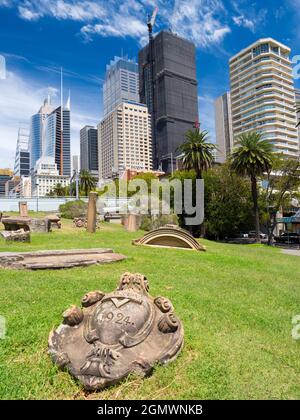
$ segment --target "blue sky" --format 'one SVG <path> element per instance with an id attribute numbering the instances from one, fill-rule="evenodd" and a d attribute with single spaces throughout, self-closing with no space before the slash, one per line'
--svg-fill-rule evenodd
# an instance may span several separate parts
<path id="1" fill-rule="evenodd" d="M 79 1 L 65 0 L 0 0 L 0 54 L 5 56 L 7 65 L 7 78 L 0 81 L 0 167 L 12 166 L 19 124 L 28 125 L 30 116 L 37 111 L 49 88 L 53 95 L 53 102 L 58 104 L 60 83 L 59 68 L 63 66 L 65 74 L 65 98 L 71 89 L 72 117 L 72 154 L 79 153 L 79 129 L 86 124 L 97 124 L 102 116 L 102 85 L 106 65 L 114 55 L 126 54 L 131 58 L 137 58 L 138 50 L 147 40 L 146 14 L 152 12 L 154 5 L 159 7 L 155 32 L 170 28 L 176 33 L 193 41 L 197 48 L 197 75 L 199 86 L 199 116 L 202 127 L 208 129 L 213 141 L 214 137 L 214 121 L 213 100 L 229 88 L 228 61 L 231 56 L 259 38 L 271 36 L 292 48 L 291 57 L 300 54 L 299 40 L 300 0 L 261 0 L 257 1 L 241 0 L 100 0 L 83 0 Z M 299 82 L 295 81 L 296 86 L 300 87 Z"/>

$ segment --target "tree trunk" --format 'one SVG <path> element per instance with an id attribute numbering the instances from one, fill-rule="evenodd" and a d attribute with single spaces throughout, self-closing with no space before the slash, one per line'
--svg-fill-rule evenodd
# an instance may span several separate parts
<path id="1" fill-rule="evenodd" d="M 260 229 L 259 214 L 258 201 L 258 197 L 257 180 L 255 176 L 251 176 L 251 187 L 252 191 L 253 207 L 253 208 L 255 220 L 256 243 L 261 243 L 260 234 Z"/>
<path id="2" fill-rule="evenodd" d="M 196 179 L 202 179 L 202 172 L 197 166 L 195 170 L 196 174 Z"/>

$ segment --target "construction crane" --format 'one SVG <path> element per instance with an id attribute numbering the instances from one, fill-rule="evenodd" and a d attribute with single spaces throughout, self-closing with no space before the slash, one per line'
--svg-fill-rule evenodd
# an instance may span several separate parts
<path id="1" fill-rule="evenodd" d="M 155 22 L 158 11 L 158 7 L 155 7 L 151 19 L 149 14 L 147 23 L 149 34 L 149 39 L 152 39 L 153 35 L 152 36 L 153 29 Z"/>

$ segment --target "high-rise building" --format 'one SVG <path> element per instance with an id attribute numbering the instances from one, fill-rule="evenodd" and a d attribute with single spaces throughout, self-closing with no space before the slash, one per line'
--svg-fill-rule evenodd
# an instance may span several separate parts
<path id="1" fill-rule="evenodd" d="M 292 65 L 289 58 L 290 48 L 271 38 L 264 38 L 259 40 L 241 51 L 230 59 L 231 104 L 232 114 L 233 135 L 235 143 L 240 134 L 252 131 L 257 131 L 262 133 L 264 139 L 269 140 L 274 146 L 274 151 L 282 153 L 286 156 L 297 157 L 299 153 L 299 140 L 296 126 L 295 93 L 292 72 Z"/>
<path id="2" fill-rule="evenodd" d="M 63 124 L 61 124 L 61 106 L 52 111 L 50 115 L 46 118 L 44 133 L 45 138 L 44 140 L 45 144 L 44 149 L 43 156 L 49 156 L 53 158 L 59 172 L 59 175 L 67 176 L 71 176 L 71 147 L 70 124 L 70 106 L 63 107 Z"/>
<path id="3" fill-rule="evenodd" d="M 80 131 L 80 164 L 81 170 L 88 170 L 93 176 L 98 176 L 98 136 L 97 129 L 92 126 L 84 126 Z"/>
<path id="4" fill-rule="evenodd" d="M 21 177 L 23 176 L 28 177 L 30 173 L 30 163 L 29 140 L 29 134 L 27 129 L 20 127 L 18 131 L 18 135 L 16 151 L 14 169 L 14 177 Z"/>
<path id="5" fill-rule="evenodd" d="M 5 196 L 6 190 L 5 188 L 6 182 L 12 179 L 13 173 L 14 172 L 9 169 L 0 169 L 0 196 Z"/>
<path id="6" fill-rule="evenodd" d="M 77 172 L 78 174 L 80 170 L 79 160 L 79 156 L 77 155 L 73 155 L 72 158 L 72 170 Z"/>
<path id="7" fill-rule="evenodd" d="M 216 161 L 219 163 L 224 163 L 231 151 L 233 146 L 232 121 L 231 112 L 230 94 L 231 93 L 227 92 L 215 100 L 215 127 L 217 148 L 216 153 Z"/>
<path id="8" fill-rule="evenodd" d="M 31 197 L 31 178 L 30 176 L 28 177 L 21 177 L 20 186 L 20 197 L 25 197 L 23 198 L 29 197 L 27 198 Z"/>
<path id="9" fill-rule="evenodd" d="M 44 131 L 45 121 L 49 114 L 51 114 L 54 109 L 51 104 L 51 100 L 49 94 L 46 100 L 44 101 L 43 106 L 39 109 L 38 113 L 31 117 L 30 128 L 29 142 L 30 160 L 30 171 L 34 168 L 38 159 L 42 156 L 44 148 Z"/>
<path id="10" fill-rule="evenodd" d="M 153 164 L 155 169 L 161 166 L 164 171 L 171 172 L 172 162 L 170 157 L 176 155 L 178 146 L 184 142 L 187 130 L 192 129 L 198 117 L 198 95 L 196 75 L 195 48 L 193 43 L 170 32 L 162 31 L 152 39 L 150 43 L 139 51 L 139 86 L 141 102 L 147 104 L 152 120 Z"/>
<path id="11" fill-rule="evenodd" d="M 8 197 L 19 197 L 20 195 L 20 183 L 21 179 L 19 176 L 15 176 L 7 181 L 6 180 L 5 187 L 5 196 Z"/>
<path id="12" fill-rule="evenodd" d="M 38 160 L 34 169 L 31 175 L 31 186 L 32 196 L 42 197 L 53 191 L 57 184 L 60 184 L 63 188 L 70 184 L 70 177 L 66 175 L 60 175 L 58 170 L 57 165 L 53 160 L 53 157 L 44 156 Z"/>
<path id="13" fill-rule="evenodd" d="M 295 96 L 297 108 L 298 110 L 300 107 L 300 90 L 299 88 L 295 88 Z"/>
<path id="14" fill-rule="evenodd" d="M 126 56 L 125 58 L 115 57 L 106 68 L 106 73 L 103 88 L 103 104 L 104 116 L 108 115 L 112 111 L 121 103 L 125 101 L 139 102 L 138 73 L 138 64 L 132 60 L 129 60 Z"/>
<path id="15" fill-rule="evenodd" d="M 63 109 L 63 113 L 61 111 L 61 106 L 56 108 L 52 106 L 50 95 L 48 95 L 38 113 L 31 117 L 31 121 L 29 141 L 30 148 L 29 146 L 31 161 L 30 170 L 33 171 L 38 160 L 42 157 L 52 157 L 57 166 L 60 175 L 71 176 L 71 150 L 70 127 L 70 100 L 68 99 L 67 105 Z M 63 118 L 61 124 L 61 114 L 63 114 Z"/>
<path id="16" fill-rule="evenodd" d="M 99 175 L 100 179 L 107 179 L 121 174 L 125 169 L 148 171 L 152 170 L 152 153 L 151 130 L 151 121 L 147 106 L 140 104 L 136 104 L 129 102 L 123 102 L 113 111 L 104 118 L 98 126 L 99 168 Z"/>

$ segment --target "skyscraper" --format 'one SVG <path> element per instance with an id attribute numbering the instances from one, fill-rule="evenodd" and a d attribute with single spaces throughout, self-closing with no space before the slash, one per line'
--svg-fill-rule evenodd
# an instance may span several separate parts
<path id="1" fill-rule="evenodd" d="M 146 105 L 138 104 L 134 104 L 130 102 L 123 102 L 113 111 L 104 118 L 98 126 L 99 146 L 99 175 L 100 179 L 104 179 L 111 178 L 116 175 L 121 175 L 123 171 L 128 169 L 133 170 L 141 170 L 145 172 L 150 171 L 152 167 L 151 120 Z"/>
<path id="2" fill-rule="evenodd" d="M 0 196 L 5 196 L 6 191 L 5 190 L 5 186 L 6 182 L 12 179 L 13 172 L 9 169 L 0 169 Z"/>
<path id="3" fill-rule="evenodd" d="M 16 151 L 14 169 L 14 177 L 19 177 L 24 176 L 28 177 L 30 173 L 30 163 L 29 140 L 29 134 L 27 129 L 20 127 L 18 131 L 18 135 Z"/>
<path id="4" fill-rule="evenodd" d="M 80 164 L 81 170 L 86 170 L 90 171 L 93 176 L 98 176 L 98 136 L 97 129 L 92 126 L 84 126 L 80 131 Z"/>
<path id="5" fill-rule="evenodd" d="M 230 94 L 228 91 L 221 96 L 215 100 L 215 122 L 216 140 L 217 146 L 216 157 L 216 161 L 220 163 L 224 163 L 231 151 L 233 146 L 232 121 L 231 111 Z"/>
<path id="6" fill-rule="evenodd" d="M 63 107 L 63 112 L 61 112 L 61 106 L 53 110 L 47 118 L 45 122 L 44 135 L 44 148 L 43 155 L 49 157 L 53 158 L 59 172 L 59 175 L 70 176 L 71 174 L 71 147 L 70 124 L 70 108 L 68 104 L 66 107 Z M 63 124 L 61 124 L 61 114 L 63 114 Z"/>
<path id="7" fill-rule="evenodd" d="M 161 164 L 164 171 L 171 172 L 171 154 L 176 154 L 178 146 L 184 142 L 186 131 L 193 128 L 196 120 L 198 120 L 198 99 L 195 56 L 195 47 L 193 43 L 170 32 L 162 31 L 147 45 L 139 53 L 139 89 L 141 102 L 147 104 L 152 121 L 153 163 L 156 170 Z"/>
<path id="8" fill-rule="evenodd" d="M 130 101 L 138 103 L 139 101 L 138 74 L 138 64 L 132 60 L 125 58 L 115 57 L 106 68 L 105 81 L 103 87 L 103 102 L 104 116 L 108 115 L 112 111 L 121 103 L 124 101 Z"/>
<path id="9" fill-rule="evenodd" d="M 298 124 L 300 121 L 300 89 L 295 88 L 295 98 L 296 104 L 297 116 Z M 300 148 L 300 124 L 298 127 L 298 132 L 299 146 L 299 150 Z"/>
<path id="10" fill-rule="evenodd" d="M 289 58 L 290 48 L 271 38 L 264 38 L 257 41 L 241 51 L 230 59 L 231 98 L 233 134 L 235 142 L 240 134 L 252 131 L 259 131 L 265 139 L 269 140 L 274 146 L 274 151 L 282 153 L 286 156 L 297 157 L 299 153 L 299 145 L 298 132 L 296 126 L 295 93 L 292 72 L 292 64 Z"/>
<path id="11" fill-rule="evenodd" d="M 77 172 L 77 174 L 80 170 L 79 161 L 79 156 L 77 155 L 73 155 L 72 158 L 72 170 Z"/>
<path id="12" fill-rule="evenodd" d="M 38 160 L 42 157 L 52 157 L 57 166 L 60 175 L 71 176 L 71 153 L 70 118 L 70 99 L 68 99 L 66 106 L 54 108 L 51 103 L 50 95 L 48 95 L 38 113 L 32 116 L 31 120 L 29 140 L 29 147 L 31 160 L 30 169 L 32 173 Z M 61 114 L 63 114 L 63 118 L 61 122 Z M 62 108 L 64 112 L 60 112 Z"/>
<path id="13" fill-rule="evenodd" d="M 44 129 L 45 121 L 49 114 L 51 114 L 54 109 L 51 104 L 51 100 L 49 95 L 37 113 L 31 117 L 30 126 L 29 144 L 30 158 L 30 170 L 33 170 L 38 159 L 42 156 L 44 148 Z"/>

